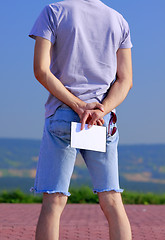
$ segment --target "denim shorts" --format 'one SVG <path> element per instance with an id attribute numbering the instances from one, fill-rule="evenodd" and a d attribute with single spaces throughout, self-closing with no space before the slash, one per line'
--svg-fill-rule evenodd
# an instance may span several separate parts
<path id="1" fill-rule="evenodd" d="M 93 187 L 94 193 L 108 191 L 124 192 L 122 188 L 121 190 L 119 186 L 118 165 L 118 157 L 117 148 L 119 137 L 118 130 L 113 136 L 109 136 L 108 131 L 108 125 L 111 117 L 111 113 L 107 114 L 104 118 L 104 127 L 105 125 L 107 130 L 106 147 L 106 152 L 102 152 L 87 150 L 71 148 L 70 144 L 71 132 L 71 122 L 80 122 L 79 116 L 70 108 L 65 105 L 60 107 L 56 110 L 55 114 L 45 119 L 45 123 L 42 141 L 41 144 L 39 158 L 38 162 L 36 175 L 34 188 L 30 189 L 38 193 L 61 193 L 67 196 L 71 196 L 68 191 L 70 183 L 71 178 L 73 171 L 77 153 L 80 152 L 85 162 L 91 176 Z"/>

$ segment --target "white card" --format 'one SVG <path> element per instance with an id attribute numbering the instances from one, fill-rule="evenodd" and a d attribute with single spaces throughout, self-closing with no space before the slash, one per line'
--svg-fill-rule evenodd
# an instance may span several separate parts
<path id="1" fill-rule="evenodd" d="M 88 128 L 88 124 L 85 124 L 85 127 L 82 131 L 81 128 L 81 123 L 73 122 L 71 124 L 71 147 L 81 149 L 93 150 L 94 151 L 106 152 L 106 127 L 102 126 L 98 126 L 94 125 L 90 128 Z"/>

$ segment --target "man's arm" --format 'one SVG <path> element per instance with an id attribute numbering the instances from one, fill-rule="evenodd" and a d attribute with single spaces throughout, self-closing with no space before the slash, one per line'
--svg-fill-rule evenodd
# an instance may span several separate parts
<path id="1" fill-rule="evenodd" d="M 96 102 L 94 103 L 86 103 L 75 96 L 69 91 L 68 91 L 62 83 L 51 73 L 50 68 L 52 50 L 52 46 L 53 47 L 51 42 L 45 39 L 40 37 L 36 37 L 36 40 L 34 54 L 34 74 L 37 80 L 53 95 L 61 101 L 66 104 L 70 107 L 79 115 L 80 119 L 82 118 L 85 110 L 88 109 L 100 109 L 102 113 L 104 110 L 102 104 Z"/>
<path id="2" fill-rule="evenodd" d="M 104 106 L 105 110 L 104 114 L 107 114 L 123 102 L 127 95 L 129 91 L 132 87 L 133 83 L 132 82 L 132 66 L 131 49 L 119 49 L 117 53 L 117 78 L 115 82 L 111 87 L 106 98 L 104 99 L 102 103 Z"/>
<path id="3" fill-rule="evenodd" d="M 89 125 L 91 125 L 96 124 L 99 119 L 104 117 L 106 114 L 110 112 L 119 105 L 123 102 L 132 86 L 132 66 L 131 49 L 119 49 L 117 53 L 117 78 L 115 82 L 111 87 L 109 90 L 108 94 L 102 103 L 104 107 L 104 113 L 99 110 L 89 110 L 85 111 L 82 121 L 82 125 L 83 127 L 89 115 L 92 116 L 90 122 L 89 120 Z"/>

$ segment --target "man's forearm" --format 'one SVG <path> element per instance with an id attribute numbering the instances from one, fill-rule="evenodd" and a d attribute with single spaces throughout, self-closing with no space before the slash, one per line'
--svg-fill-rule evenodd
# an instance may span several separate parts
<path id="1" fill-rule="evenodd" d="M 131 49 L 118 49 L 117 54 L 117 78 L 116 80 L 109 90 L 107 97 L 103 100 L 102 104 L 103 104 L 105 110 L 105 114 L 111 111 L 123 102 L 127 95 L 129 91 L 132 86 L 132 66 Z"/>
<path id="2" fill-rule="evenodd" d="M 41 71 L 41 70 L 37 72 L 36 71 L 35 76 L 40 83 L 54 96 L 64 103 L 70 107 L 76 112 L 79 114 L 80 109 L 86 106 L 86 103 L 81 100 L 77 97 L 73 95 L 70 91 L 66 89 L 64 85 L 52 74 L 50 70 L 45 71 Z"/>
<path id="3" fill-rule="evenodd" d="M 50 70 L 44 71 L 38 70 L 40 71 L 35 71 L 35 76 L 38 81 L 54 96 L 64 103 L 70 107 L 79 115 L 80 119 L 81 120 L 82 120 L 84 116 L 85 110 L 98 109 L 102 110 L 101 111 L 101 112 L 105 112 L 104 111 L 103 105 L 97 102 L 90 103 L 86 103 L 74 95 L 68 90 L 66 88 L 61 82 L 61 81 L 56 78 L 51 72 Z"/>
<path id="4" fill-rule="evenodd" d="M 108 94 L 105 99 L 104 99 L 102 103 L 104 107 L 104 113 L 106 114 L 113 110 L 115 108 L 123 102 L 132 86 L 132 79 L 127 79 L 120 81 L 122 80 L 117 79 L 114 84 L 113 84 L 109 90 Z"/>

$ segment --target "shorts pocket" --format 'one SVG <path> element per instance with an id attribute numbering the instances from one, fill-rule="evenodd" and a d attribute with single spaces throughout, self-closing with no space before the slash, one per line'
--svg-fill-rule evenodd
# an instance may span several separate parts
<path id="1" fill-rule="evenodd" d="M 112 136 L 108 134 L 108 133 L 107 131 L 106 141 L 109 142 L 113 142 L 117 140 L 118 140 L 119 136 L 118 132 L 118 128 L 113 136 Z"/>
<path id="2" fill-rule="evenodd" d="M 57 120 L 50 119 L 49 128 L 49 132 L 53 135 L 63 140 L 68 142 L 69 140 L 70 142 L 71 128 L 71 122 L 67 121 L 61 119 Z"/>
<path id="3" fill-rule="evenodd" d="M 111 113 L 107 114 L 104 118 L 104 125 L 106 128 L 106 138 L 107 142 L 112 142 L 117 140 L 119 136 L 117 135 L 119 135 L 118 132 L 117 124 L 115 123 L 116 124 L 111 123 L 110 127 L 109 125 L 111 117 Z M 115 129 L 115 133 L 112 135 L 111 135 L 113 128 L 117 128 Z"/>

